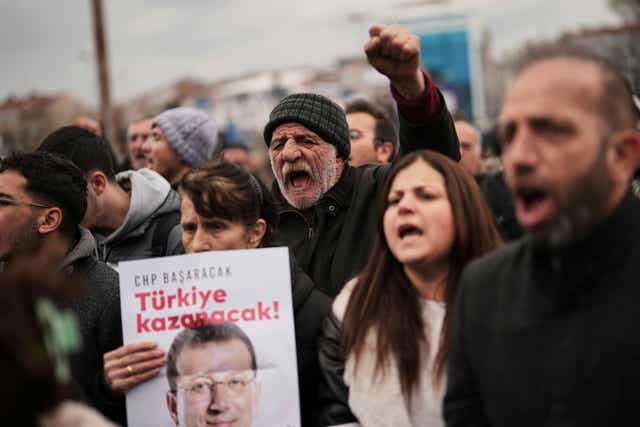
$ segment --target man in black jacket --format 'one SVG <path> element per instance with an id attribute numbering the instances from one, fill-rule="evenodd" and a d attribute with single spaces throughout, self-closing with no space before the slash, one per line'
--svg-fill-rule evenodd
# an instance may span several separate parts
<path id="1" fill-rule="evenodd" d="M 82 341 L 82 350 L 71 361 L 72 376 L 91 405 L 111 416 L 102 371 L 102 354 L 121 345 L 122 339 L 118 282 L 117 273 L 105 264 L 94 259 L 95 241 L 88 231 L 78 226 L 84 215 L 86 208 L 87 184 L 81 171 L 68 160 L 45 152 L 12 155 L 2 160 L 0 167 L 0 258 L 9 263 L 21 254 L 30 252 L 43 247 L 52 248 L 48 255 L 50 264 L 59 266 L 62 271 L 79 274 L 87 280 L 87 293 L 71 302 L 70 308 L 74 311 L 78 319 Z"/>
<path id="2" fill-rule="evenodd" d="M 343 109 L 326 98 L 316 94 L 294 94 L 283 99 L 273 110 L 264 131 L 264 136 L 276 180 L 273 190 L 275 198 L 279 205 L 280 239 L 292 249 L 300 265 L 309 275 L 319 289 L 332 297 L 364 266 L 372 246 L 376 216 L 377 196 L 389 169 L 390 164 L 366 165 L 355 168 L 348 165 L 350 146 L 348 126 Z M 420 43 L 417 37 L 396 26 L 375 26 L 370 29 L 370 38 L 365 47 L 370 64 L 390 79 L 392 90 L 400 111 L 400 156 L 414 150 L 429 148 L 459 160 L 459 149 L 453 123 L 442 96 L 428 75 L 420 69 Z"/>
<path id="3" fill-rule="evenodd" d="M 629 192 L 629 182 L 640 159 L 640 137 L 632 130 L 636 121 L 629 88 L 619 71 L 602 59 L 580 51 L 545 52 L 529 60 L 519 72 L 506 95 L 501 118 L 500 131 L 506 179 L 514 195 L 517 217 L 528 236 L 470 265 L 463 274 L 449 359 L 448 387 L 443 408 L 447 426 L 640 426 L 640 393 L 636 390 L 640 375 L 640 336 L 635 328 L 640 320 L 638 305 L 640 298 L 640 202 Z"/>

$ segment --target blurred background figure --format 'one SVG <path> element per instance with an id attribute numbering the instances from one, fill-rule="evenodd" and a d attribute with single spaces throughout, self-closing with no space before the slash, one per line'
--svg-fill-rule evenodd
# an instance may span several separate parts
<path id="1" fill-rule="evenodd" d="M 459 119 L 455 121 L 456 132 L 460 142 L 461 166 L 475 178 L 492 212 L 501 235 L 505 241 L 513 240 L 521 236 L 523 232 L 515 216 L 515 208 L 512 196 L 505 181 L 499 158 L 489 155 L 486 159 L 482 158 L 483 149 L 482 144 L 482 137 L 480 131 L 467 121 Z"/>
<path id="2" fill-rule="evenodd" d="M 124 170 L 130 169 L 137 170 L 148 167 L 148 162 L 143 149 L 144 144 L 151 135 L 151 128 L 152 118 L 143 118 L 143 119 L 136 121 L 130 123 L 127 129 L 127 151 L 128 155 L 127 159 L 129 163 L 130 167 L 126 168 L 122 167 L 119 169 Z"/>
<path id="3" fill-rule="evenodd" d="M 460 143 L 461 158 L 460 162 L 461 166 L 469 172 L 472 176 L 476 177 L 481 174 L 482 162 L 482 154 L 481 135 L 478 129 L 465 120 L 456 120 L 455 123 L 456 132 Z"/>
<path id="4" fill-rule="evenodd" d="M 14 426 L 41 427 L 116 427 L 94 411 L 81 403 L 82 393 L 71 378 L 71 359 L 80 349 L 82 345 L 77 319 L 72 312 L 62 307 L 85 291 L 84 285 L 79 277 L 56 272 L 58 266 L 52 262 L 51 253 L 64 252 L 63 248 L 46 244 L 34 252 L 30 251 L 15 258 L 7 270 L 0 273 L 0 305 L 4 311 L 0 327 L 0 374 L 3 380 L 0 403 L 4 422 Z"/>
<path id="5" fill-rule="evenodd" d="M 363 98 L 358 98 L 347 103 L 345 107 L 346 116 L 349 127 L 349 133 L 351 144 L 351 150 L 349 160 L 349 164 L 354 167 L 369 163 L 385 163 L 393 160 L 398 150 L 398 135 L 397 126 L 385 110 L 371 101 Z"/>
<path id="6" fill-rule="evenodd" d="M 101 124 L 97 120 L 87 117 L 78 117 L 71 123 L 74 125 L 85 129 L 99 136 L 103 136 L 102 128 Z"/>
<path id="7" fill-rule="evenodd" d="M 228 162 L 237 164 L 242 167 L 247 171 L 251 173 L 255 172 L 257 167 L 256 162 L 250 150 L 244 137 L 232 121 L 231 121 L 220 136 L 222 140 L 222 159 Z"/>

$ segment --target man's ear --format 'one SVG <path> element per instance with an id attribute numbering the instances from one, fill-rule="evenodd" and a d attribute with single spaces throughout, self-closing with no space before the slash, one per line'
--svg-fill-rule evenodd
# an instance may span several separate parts
<path id="1" fill-rule="evenodd" d="M 261 218 L 259 218 L 253 228 L 250 230 L 249 235 L 248 248 L 250 249 L 257 248 L 260 244 L 266 232 L 267 228 L 267 224 L 265 220 Z"/>
<path id="2" fill-rule="evenodd" d="M 88 188 L 92 189 L 94 193 L 98 196 L 102 194 L 105 190 L 108 183 L 108 179 L 104 173 L 96 170 L 89 173 L 87 180 Z"/>
<path id="3" fill-rule="evenodd" d="M 609 142 L 610 147 L 609 154 L 609 169 L 615 181 L 626 186 L 640 165 L 640 132 L 634 129 L 628 129 L 616 133 L 612 136 Z"/>
<path id="4" fill-rule="evenodd" d="M 43 209 L 43 212 L 38 216 L 37 221 L 37 229 L 38 233 L 45 235 L 55 231 L 60 227 L 63 217 L 61 209 L 57 207 L 50 207 L 52 208 Z"/>
<path id="5" fill-rule="evenodd" d="M 378 162 L 383 162 L 381 163 L 389 162 L 393 156 L 394 148 L 393 143 L 386 141 L 381 144 L 375 147 L 376 155 Z"/>
<path id="6" fill-rule="evenodd" d="M 177 400 L 176 396 L 173 392 L 169 391 L 167 391 L 166 396 L 166 402 L 170 415 L 176 426 L 178 426 L 179 422 L 177 410 Z"/>

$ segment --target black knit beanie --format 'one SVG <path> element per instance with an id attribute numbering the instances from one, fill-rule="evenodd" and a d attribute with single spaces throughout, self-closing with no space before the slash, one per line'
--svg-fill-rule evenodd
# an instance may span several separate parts
<path id="1" fill-rule="evenodd" d="M 317 134 L 327 142 L 335 146 L 338 154 L 345 159 L 348 159 L 350 152 L 350 143 L 348 126 L 344 110 L 337 104 L 325 97 L 317 94 L 302 93 L 290 95 L 281 100 L 279 104 L 274 108 L 269 117 L 269 121 L 264 130 L 264 137 L 266 145 L 270 145 L 273 131 L 280 125 L 286 123 L 300 123 Z"/>

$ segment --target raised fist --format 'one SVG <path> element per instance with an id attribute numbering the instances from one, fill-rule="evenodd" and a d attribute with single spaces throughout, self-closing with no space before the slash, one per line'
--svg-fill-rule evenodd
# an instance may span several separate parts
<path id="1" fill-rule="evenodd" d="M 374 25 L 369 30 L 369 39 L 364 47 L 369 63 L 379 72 L 388 77 L 393 85 L 404 98 L 411 99 L 420 96 L 425 88 L 424 79 L 420 70 L 420 41 L 418 37 L 402 28 L 394 25 Z"/>

